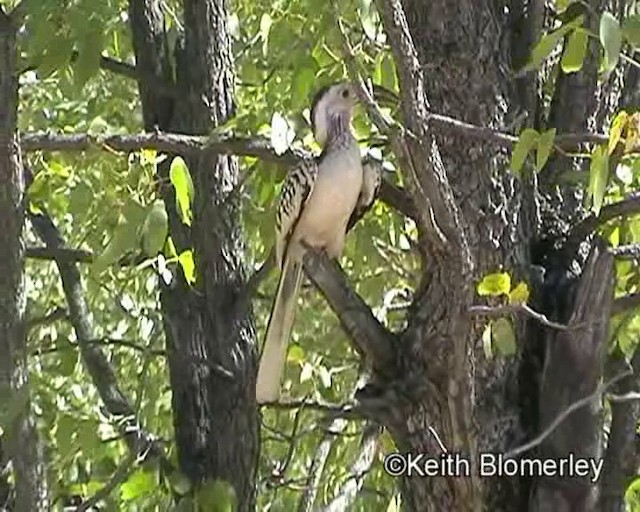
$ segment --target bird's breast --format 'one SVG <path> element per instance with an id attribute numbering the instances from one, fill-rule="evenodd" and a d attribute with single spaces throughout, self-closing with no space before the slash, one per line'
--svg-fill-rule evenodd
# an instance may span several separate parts
<path id="1" fill-rule="evenodd" d="M 322 162 L 313 190 L 296 227 L 294 238 L 303 238 L 309 245 L 321 247 L 332 242 L 338 236 L 343 236 L 350 216 L 355 208 L 363 184 L 363 174 L 359 152 L 350 152 L 342 157 L 329 155 Z"/>

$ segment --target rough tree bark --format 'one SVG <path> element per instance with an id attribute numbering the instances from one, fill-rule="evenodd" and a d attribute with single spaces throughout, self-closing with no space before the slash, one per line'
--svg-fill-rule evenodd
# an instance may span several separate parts
<path id="1" fill-rule="evenodd" d="M 5 495 L 8 488 L 3 484 L 0 506 L 19 512 L 48 509 L 48 500 L 44 466 L 30 405 L 26 356 L 26 334 L 24 328 L 25 295 L 23 275 L 24 271 L 22 230 L 24 222 L 24 183 L 20 153 L 17 136 L 18 81 L 16 67 L 17 54 L 16 41 L 16 27 L 13 19 L 0 6 L 0 355 L 0 403 L 3 434 L 0 449 L 0 465 L 4 473 L 7 463 L 11 462 L 15 479 L 12 496 Z"/>
<path id="2" fill-rule="evenodd" d="M 573 403 L 593 394 L 602 378 L 613 292 L 613 258 L 600 244 L 589 244 L 578 254 L 561 247 L 568 230 L 584 212 L 574 186 L 558 186 L 559 167 L 572 165 L 567 158 L 554 157 L 539 177 L 516 179 L 505 171 L 507 161 L 493 146 L 481 146 L 459 136 L 431 132 L 426 129 L 429 109 L 481 126 L 504 130 L 525 113 L 524 126 L 557 128 L 558 133 L 579 132 L 592 127 L 598 104 L 596 41 L 590 44 L 583 71 L 568 76 L 559 72 L 549 114 L 544 109 L 533 73 L 514 80 L 508 71 L 522 67 L 545 22 L 544 2 L 538 0 L 470 1 L 446 0 L 428 2 L 390 0 L 377 2 L 398 67 L 404 123 L 413 137 L 405 137 L 403 170 L 409 191 L 418 210 L 432 209 L 434 221 L 417 214 L 424 275 L 408 314 L 408 327 L 391 346 L 395 355 L 376 367 L 377 387 L 383 391 L 377 398 L 377 418 L 389 429 L 401 451 L 439 455 L 442 451 L 428 427 L 434 428 L 449 451 L 460 452 L 472 458 L 471 478 L 402 478 L 403 504 L 409 510 L 593 510 L 599 489 L 587 479 L 545 478 L 474 479 L 474 457 L 481 451 L 505 452 L 541 432 Z M 467 313 L 474 300 L 473 287 L 477 277 L 502 267 L 530 283 L 536 306 L 553 320 L 569 324 L 571 330 L 561 332 L 529 322 L 518 322 L 520 350 L 517 357 L 487 361 L 481 349 L 479 325 Z M 574 412 L 528 456 L 554 458 L 568 456 L 599 458 L 602 452 L 602 420 L 597 410 L 583 407 Z M 592 0 L 585 17 L 592 30 L 606 1 Z"/>
<path id="3" fill-rule="evenodd" d="M 246 281 L 242 235 L 240 230 L 239 195 L 231 193 L 238 182 L 238 168 L 235 158 L 206 151 L 186 159 L 194 183 L 193 222 L 190 227 L 183 224 L 176 212 L 174 192 L 170 185 L 160 188 L 169 216 L 170 234 L 179 252 L 193 248 L 196 271 L 196 284 L 188 284 L 179 268 L 174 272 L 172 281 L 161 290 L 173 401 L 174 424 L 181 471 L 196 485 L 215 479 L 225 480 L 232 485 L 239 500 L 239 511 L 249 511 L 255 508 L 255 481 L 258 451 L 258 413 L 255 402 L 255 335 L 250 312 L 243 310 L 239 318 L 234 307 Z M 130 0 L 130 14 L 137 68 L 142 71 L 139 83 L 145 129 L 204 135 L 233 115 L 234 70 L 227 27 L 227 11 L 223 0 L 184 0 L 184 33 L 175 49 L 168 46 L 159 0 Z M 174 75 L 171 62 L 175 62 L 175 96 L 157 94 L 156 83 L 171 83 Z M 168 185 L 169 163 L 160 166 L 159 171 Z"/>

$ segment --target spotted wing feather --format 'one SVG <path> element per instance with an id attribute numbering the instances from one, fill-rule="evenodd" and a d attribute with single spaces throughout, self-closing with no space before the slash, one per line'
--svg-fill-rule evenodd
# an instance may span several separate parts
<path id="1" fill-rule="evenodd" d="M 282 188 L 276 212 L 276 253 L 278 265 L 282 268 L 287 245 L 299 218 L 313 190 L 318 172 L 317 160 L 308 159 L 303 161 L 291 169 L 288 173 Z"/>

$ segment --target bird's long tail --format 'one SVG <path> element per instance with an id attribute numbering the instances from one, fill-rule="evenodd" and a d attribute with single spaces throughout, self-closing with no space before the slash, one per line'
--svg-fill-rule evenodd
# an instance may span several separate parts
<path id="1" fill-rule="evenodd" d="M 258 403 L 272 402 L 279 399 L 280 383 L 286 360 L 287 348 L 293 325 L 296 304 L 302 278 L 302 262 L 287 257 L 282 269 L 275 298 L 273 303 L 265 340 L 258 371 L 256 387 L 256 399 Z"/>

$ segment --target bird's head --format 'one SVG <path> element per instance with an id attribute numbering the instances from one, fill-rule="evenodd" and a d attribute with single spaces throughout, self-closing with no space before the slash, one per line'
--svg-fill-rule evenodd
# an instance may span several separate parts
<path id="1" fill-rule="evenodd" d="M 310 114 L 313 133 L 316 140 L 323 147 L 333 137 L 345 130 L 349 130 L 351 119 L 357 100 L 355 89 L 352 85 L 346 82 L 341 82 L 336 84 L 325 86 L 317 92 L 312 101 Z"/>

